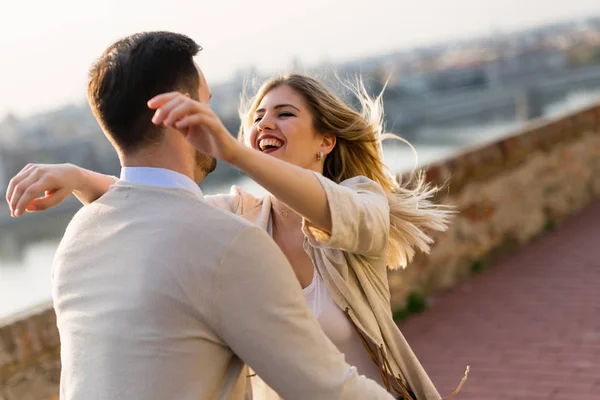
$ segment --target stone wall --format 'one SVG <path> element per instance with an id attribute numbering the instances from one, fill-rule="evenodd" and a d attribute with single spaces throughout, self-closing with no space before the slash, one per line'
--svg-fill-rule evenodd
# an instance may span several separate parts
<path id="1" fill-rule="evenodd" d="M 535 122 L 528 129 L 479 148 L 475 148 L 432 165 L 426 171 L 428 181 L 438 185 L 444 185 L 444 190 L 440 192 L 439 202 L 456 205 L 458 211 L 448 231 L 438 235 L 429 255 L 418 255 L 407 269 L 389 273 L 393 309 L 400 318 L 413 310 L 422 308 L 428 296 L 452 286 L 472 273 L 480 272 L 496 258 L 512 251 L 549 230 L 567 216 L 577 212 L 594 200 L 600 199 L 600 104 L 556 120 Z"/>
<path id="2" fill-rule="evenodd" d="M 58 387 L 60 375 L 59 346 L 59 339 L 54 312 L 50 304 L 45 304 L 5 320 L 0 320 L 0 400 L 58 400 Z"/>
<path id="3" fill-rule="evenodd" d="M 431 165 L 426 172 L 429 181 L 446 187 L 440 195 L 439 201 L 456 205 L 459 211 L 448 232 L 438 235 L 430 255 L 418 255 L 408 269 L 389 273 L 393 307 L 400 317 L 417 308 L 422 308 L 428 296 L 452 286 L 457 282 L 483 269 L 497 257 L 515 249 L 553 227 L 563 219 L 600 197 L 600 105 L 553 121 L 540 121 L 523 132 Z M 60 372 L 59 357 L 59 340 L 53 309 L 47 304 L 0 322 L 0 400 L 43 400 L 57 399 Z"/>

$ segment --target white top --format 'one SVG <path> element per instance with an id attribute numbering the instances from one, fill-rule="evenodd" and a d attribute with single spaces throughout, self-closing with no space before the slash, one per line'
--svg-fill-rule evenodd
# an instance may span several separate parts
<path id="1" fill-rule="evenodd" d="M 359 374 L 371 379 L 383 386 L 379 369 L 371 359 L 364 346 L 355 328 L 348 319 L 344 312 L 335 304 L 316 268 L 315 268 L 312 281 L 307 287 L 303 289 L 303 293 L 310 309 L 314 314 L 323 330 L 328 337 L 345 356 L 346 361 L 351 365 L 356 367 Z"/>
<path id="2" fill-rule="evenodd" d="M 371 359 L 364 346 L 355 328 L 348 319 L 345 314 L 335 303 L 323 281 L 315 266 L 312 281 L 307 287 L 302 289 L 305 298 L 309 308 L 319 323 L 325 334 L 345 357 L 346 362 L 356 368 L 359 374 L 373 380 L 383 387 L 385 387 L 381 378 L 381 374 L 379 369 Z M 273 235 L 273 225 L 272 216 L 268 219 L 267 231 L 272 238 Z"/>

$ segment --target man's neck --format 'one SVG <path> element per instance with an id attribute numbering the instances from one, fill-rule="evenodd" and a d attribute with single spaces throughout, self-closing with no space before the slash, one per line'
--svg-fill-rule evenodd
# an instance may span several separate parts
<path id="1" fill-rule="evenodd" d="M 160 168 L 174 171 L 184 175 L 195 181 L 196 181 L 196 177 L 194 175 L 194 167 L 192 163 L 185 160 L 185 157 L 174 157 L 173 154 L 158 150 L 141 150 L 136 153 L 124 155 L 120 155 L 120 159 L 122 167 L 139 167 Z"/>

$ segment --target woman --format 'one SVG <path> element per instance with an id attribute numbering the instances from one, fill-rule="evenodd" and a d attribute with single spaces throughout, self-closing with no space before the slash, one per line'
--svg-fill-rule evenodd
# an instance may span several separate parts
<path id="1" fill-rule="evenodd" d="M 228 210 L 266 229 L 290 261 L 310 307 L 327 335 L 358 371 L 405 399 L 439 399 L 440 396 L 394 322 L 391 313 L 387 268 L 404 267 L 412 258 L 416 248 L 428 252 L 431 241 L 428 232 L 445 230 L 450 210 L 428 201 L 435 191 L 419 180 L 413 190 L 402 187 L 385 171 L 380 146 L 383 137 L 381 96 L 374 100 L 370 99 L 361 84 L 356 91 L 363 109 L 358 112 L 349 107 L 317 80 L 297 74 L 270 79 L 262 86 L 243 114 L 238 143 L 227 131 L 211 109 L 180 93 L 162 94 L 149 101 L 149 108 L 157 109 L 152 122 L 179 129 L 198 150 L 230 163 L 247 174 L 270 193 L 259 199 L 234 186 L 229 195 L 207 196 L 207 201 L 218 207 Z M 28 205 L 29 211 L 43 208 L 52 196 L 61 201 L 72 190 L 83 203 L 90 203 L 107 191 L 114 178 L 69 166 L 44 167 L 55 182 L 44 183 L 29 169 L 20 173 L 19 181 L 39 192 L 43 188 L 49 195 Z M 10 199 L 8 203 L 16 204 L 18 200 Z"/>

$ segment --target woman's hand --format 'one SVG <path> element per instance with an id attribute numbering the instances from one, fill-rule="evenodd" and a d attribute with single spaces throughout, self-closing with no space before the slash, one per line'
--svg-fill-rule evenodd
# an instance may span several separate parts
<path id="1" fill-rule="evenodd" d="M 251 148 L 245 147 L 230 134 L 210 107 L 178 92 L 172 92 L 156 96 L 148 102 L 148 107 L 157 110 L 152 120 L 156 125 L 161 124 L 179 130 L 196 149 L 230 164 L 244 172 L 268 191 L 317 227 L 327 232 L 331 232 L 332 222 L 326 192 L 314 173 Z"/>
<path id="2" fill-rule="evenodd" d="M 80 168 L 71 164 L 29 164 L 10 180 L 6 194 L 6 199 L 13 217 L 20 217 L 25 211 L 30 212 L 46 210 L 59 204 L 65 200 L 73 191 L 82 186 Z"/>
<path id="3" fill-rule="evenodd" d="M 188 96 L 178 92 L 171 92 L 156 96 L 148 102 L 148 106 L 156 111 L 152 120 L 155 125 L 159 124 L 179 130 L 197 150 L 231 164 L 242 146 L 228 131 L 208 104 L 204 104 L 192 99 Z"/>

